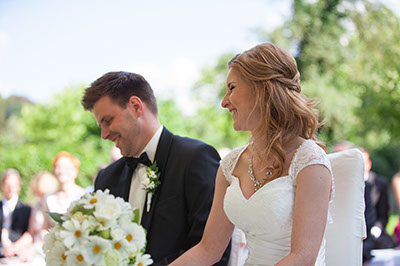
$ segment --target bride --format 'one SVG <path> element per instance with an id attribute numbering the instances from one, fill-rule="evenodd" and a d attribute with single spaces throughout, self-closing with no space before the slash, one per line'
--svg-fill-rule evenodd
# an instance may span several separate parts
<path id="1" fill-rule="evenodd" d="M 325 265 L 325 242 L 324 233 L 327 222 L 332 222 L 329 213 L 329 207 L 333 194 L 333 178 L 330 165 L 325 152 L 327 147 L 315 138 L 316 129 L 321 125 L 318 121 L 317 103 L 300 94 L 299 74 L 295 60 L 286 50 L 265 42 L 232 58 L 228 64 L 227 91 L 221 105 L 231 111 L 235 131 L 251 131 L 251 139 L 249 144 L 235 149 L 224 158 L 217 173 L 214 200 L 202 239 L 198 244 L 172 263 L 172 265 L 212 265 L 220 259 L 229 241 L 235 225 L 245 233 L 249 252 L 246 265 Z"/>

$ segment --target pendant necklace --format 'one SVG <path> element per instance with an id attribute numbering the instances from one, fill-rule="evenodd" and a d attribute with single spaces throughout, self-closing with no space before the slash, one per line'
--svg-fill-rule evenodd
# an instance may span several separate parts
<path id="1" fill-rule="evenodd" d="M 261 188 L 266 182 L 269 177 L 273 174 L 272 171 L 267 171 L 265 176 L 261 182 L 256 179 L 254 175 L 253 162 L 253 156 L 249 165 L 248 173 L 250 174 L 250 178 L 254 185 L 255 192 Z"/>

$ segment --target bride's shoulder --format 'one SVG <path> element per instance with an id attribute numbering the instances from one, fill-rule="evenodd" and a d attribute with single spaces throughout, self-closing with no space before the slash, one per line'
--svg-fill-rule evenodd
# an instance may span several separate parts
<path id="1" fill-rule="evenodd" d="M 295 177 L 304 167 L 309 165 L 316 164 L 321 164 L 327 166 L 328 169 L 330 169 L 330 163 L 326 153 L 314 140 L 308 139 L 303 142 L 297 150 L 293 157 L 289 172 L 293 172 Z"/>
<path id="2" fill-rule="evenodd" d="M 295 154 L 294 157 L 296 157 L 296 159 L 304 159 L 305 157 L 309 159 L 310 159 L 316 156 L 318 157 L 322 156 L 326 156 L 326 152 L 313 140 L 309 139 L 307 139 L 300 145 Z"/>
<path id="3" fill-rule="evenodd" d="M 241 146 L 233 149 L 222 159 L 220 163 L 222 171 L 229 183 L 230 183 L 230 176 L 240 156 L 246 148 L 247 148 L 248 144 L 247 145 Z"/>
<path id="4" fill-rule="evenodd" d="M 243 146 L 237 147 L 233 149 L 222 158 L 221 163 L 227 162 L 233 160 L 237 160 L 246 148 L 249 145 L 245 145 Z"/>

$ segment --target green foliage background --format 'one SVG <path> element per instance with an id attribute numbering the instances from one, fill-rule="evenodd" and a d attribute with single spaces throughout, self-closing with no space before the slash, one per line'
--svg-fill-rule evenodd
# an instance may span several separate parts
<path id="1" fill-rule="evenodd" d="M 326 124 L 320 128 L 320 138 L 326 142 L 329 149 L 336 142 L 344 139 L 365 147 L 370 150 L 373 163 L 373 169 L 390 179 L 400 167 L 400 84 L 400 18 L 383 5 L 367 1 L 335 0 L 321 0 L 317 1 L 293 0 L 292 16 L 287 19 L 282 26 L 271 31 L 265 31 L 263 25 L 253 30 L 254 38 L 262 42 L 273 42 L 289 50 L 295 56 L 301 75 L 302 92 L 311 98 L 318 97 L 321 102 L 319 109 L 322 117 L 327 119 Z M 21 97 L 0 98 L 0 172 L 10 167 L 18 169 L 23 178 L 22 199 L 30 200 L 29 184 L 31 177 L 42 170 L 52 170 L 52 159 L 60 150 L 66 150 L 80 159 L 81 167 L 77 183 L 84 187 L 89 185 L 99 166 L 110 161 L 109 154 L 112 144 L 101 139 L 100 132 L 91 113 L 84 111 L 80 104 L 80 99 L 85 87 L 66 88 L 64 92 L 54 97 L 48 104 L 34 104 Z M 233 131 L 231 115 L 220 107 L 220 102 L 226 90 L 225 81 L 227 70 L 227 63 L 233 54 L 228 51 L 202 70 L 201 78 L 191 87 L 192 98 L 196 100 L 197 111 L 191 115 L 183 113 L 171 99 L 159 100 L 160 122 L 176 134 L 200 139 L 212 145 L 218 149 L 224 147 L 233 148 L 248 142 L 248 133 Z"/>

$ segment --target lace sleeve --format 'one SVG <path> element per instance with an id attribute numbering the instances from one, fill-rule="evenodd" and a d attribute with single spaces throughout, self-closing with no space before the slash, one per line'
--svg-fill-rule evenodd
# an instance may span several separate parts
<path id="1" fill-rule="evenodd" d="M 241 154 L 245 149 L 248 145 L 240 147 L 234 149 L 223 158 L 220 163 L 222 171 L 226 179 L 229 183 L 229 185 L 232 181 L 232 173 Z"/>
<path id="2" fill-rule="evenodd" d="M 327 155 L 323 149 L 317 145 L 314 141 L 310 140 L 306 140 L 298 149 L 298 150 L 294 156 L 289 170 L 289 175 L 295 180 L 297 176 L 301 170 L 308 166 L 317 164 L 325 166 L 329 171 L 331 175 L 332 183 L 332 188 L 331 201 L 333 200 L 334 192 L 334 183 L 332 171 L 329 159 L 328 159 Z"/>

